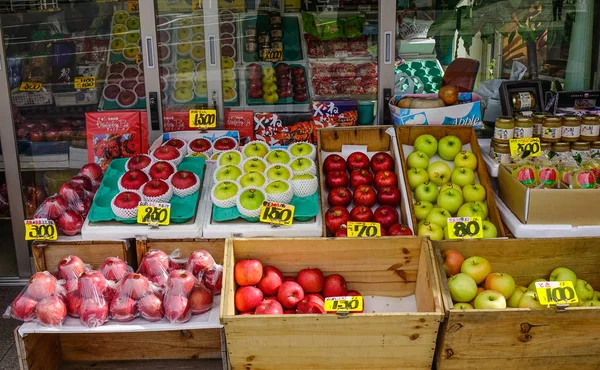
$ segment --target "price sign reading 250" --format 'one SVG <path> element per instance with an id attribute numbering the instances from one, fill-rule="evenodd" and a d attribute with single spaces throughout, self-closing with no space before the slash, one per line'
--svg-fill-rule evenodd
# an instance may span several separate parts
<path id="1" fill-rule="evenodd" d="M 171 205 L 168 203 L 140 202 L 138 209 L 137 222 L 140 224 L 157 225 L 169 225 L 170 221 L 170 209 Z"/>

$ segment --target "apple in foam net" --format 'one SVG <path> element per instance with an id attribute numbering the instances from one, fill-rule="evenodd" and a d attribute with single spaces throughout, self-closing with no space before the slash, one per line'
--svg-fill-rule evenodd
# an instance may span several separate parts
<path id="1" fill-rule="evenodd" d="M 290 166 L 294 172 L 304 172 L 308 170 L 314 165 L 311 159 L 301 157 L 297 158 L 290 163 Z"/>
<path id="2" fill-rule="evenodd" d="M 168 145 L 176 147 L 178 149 L 182 149 L 186 144 L 183 140 L 176 138 L 171 138 L 173 139 L 169 139 L 165 144 L 166 145 Z"/>
<path id="3" fill-rule="evenodd" d="M 256 158 L 251 158 L 244 162 L 243 169 L 246 172 L 264 172 L 266 168 L 266 164 L 259 158 L 254 157 Z"/>
<path id="4" fill-rule="evenodd" d="M 330 206 L 342 206 L 347 207 L 351 203 L 352 199 L 352 193 L 346 188 L 339 187 L 341 188 L 336 188 L 331 190 L 328 195 L 327 199 Z"/>
<path id="5" fill-rule="evenodd" d="M 257 191 L 252 188 L 244 191 L 240 194 L 239 199 L 241 205 L 246 209 L 251 210 L 255 210 L 260 208 L 265 200 L 265 194 L 261 191 Z"/>
<path id="6" fill-rule="evenodd" d="M 190 188 L 196 185 L 198 181 L 196 177 L 192 172 L 183 170 L 175 173 L 171 179 L 171 184 L 176 188 L 182 190 Z"/>
<path id="7" fill-rule="evenodd" d="M 414 147 L 416 151 L 420 151 L 426 154 L 431 158 L 437 153 L 438 146 L 438 142 L 434 136 L 429 134 L 424 134 L 417 137 L 414 143 Z"/>
<path id="8" fill-rule="evenodd" d="M 373 185 L 374 178 L 372 173 L 368 170 L 355 170 L 351 172 L 350 177 L 350 185 L 352 189 L 356 189 L 359 185 L 366 185 L 370 186 Z"/>
<path id="9" fill-rule="evenodd" d="M 254 156 L 262 158 L 267 155 L 267 154 L 269 150 L 266 144 L 259 142 L 248 143 L 243 149 L 243 152 L 246 157 L 254 157 Z"/>
<path id="10" fill-rule="evenodd" d="M 298 143 L 294 145 L 290 148 L 290 153 L 296 157 L 303 157 L 311 155 L 313 151 L 313 147 L 310 145 L 306 143 Z"/>
<path id="11" fill-rule="evenodd" d="M 114 201 L 115 206 L 119 208 L 126 209 L 132 209 L 137 208 L 141 199 L 140 195 L 134 192 L 130 191 L 126 191 L 118 194 Z"/>
<path id="12" fill-rule="evenodd" d="M 149 181 L 143 186 L 142 191 L 143 195 L 147 197 L 159 197 L 167 193 L 169 189 L 169 185 L 163 180 L 154 179 Z"/>
<path id="13" fill-rule="evenodd" d="M 265 184 L 266 180 L 262 173 L 258 172 L 249 172 L 245 174 L 239 179 L 239 181 L 242 187 L 253 186 L 257 187 L 261 187 Z"/>
<path id="14" fill-rule="evenodd" d="M 83 261 L 79 257 L 72 255 L 68 255 L 60 260 L 57 266 L 57 274 L 59 279 L 70 280 L 77 279 L 85 270 L 85 265 Z"/>
<path id="15" fill-rule="evenodd" d="M 215 142 L 213 146 L 215 150 L 224 151 L 230 150 L 234 149 L 236 145 L 236 141 L 230 138 L 220 138 L 215 141 Z"/>
<path id="16" fill-rule="evenodd" d="M 290 159 L 291 159 L 289 154 L 284 150 L 278 149 L 270 151 L 266 157 L 266 161 L 270 164 L 274 164 L 278 163 L 281 164 L 285 164 L 289 163 Z"/>
<path id="17" fill-rule="evenodd" d="M 440 139 L 438 143 L 438 153 L 442 159 L 449 161 L 453 160 L 456 156 L 462 149 L 462 143 L 459 138 L 453 135 L 449 135 Z"/>
<path id="18" fill-rule="evenodd" d="M 373 212 L 370 208 L 362 206 L 356 206 L 351 210 L 350 214 L 352 221 L 363 222 L 372 222 L 373 218 Z"/>
<path id="19" fill-rule="evenodd" d="M 211 147 L 211 142 L 208 140 L 204 138 L 196 138 L 189 143 L 189 147 L 193 152 L 202 153 L 208 151 Z"/>
<path id="20" fill-rule="evenodd" d="M 383 152 L 377 152 L 371 159 L 371 168 L 375 173 L 386 170 L 393 171 L 394 167 L 394 163 L 393 159 L 389 153 Z"/>
<path id="21" fill-rule="evenodd" d="M 299 271 L 297 276 L 296 281 L 302 288 L 305 293 L 319 293 L 323 288 L 325 279 L 323 274 L 321 270 L 317 268 L 307 268 Z"/>
<path id="22" fill-rule="evenodd" d="M 271 296 L 276 294 L 279 288 L 283 282 L 283 276 L 279 270 L 275 267 L 271 266 L 267 266 L 263 268 L 263 275 L 257 286 L 263 293 L 264 295 Z"/>
<path id="23" fill-rule="evenodd" d="M 127 169 L 130 170 L 141 170 L 147 167 L 152 161 L 150 157 L 141 153 L 130 158 L 127 162 Z"/>
<path id="24" fill-rule="evenodd" d="M 144 184 L 150 180 L 147 174 L 140 170 L 129 170 L 122 176 L 121 181 L 121 186 L 126 189 L 131 190 L 137 190 L 141 188 Z"/>
<path id="25" fill-rule="evenodd" d="M 173 160 L 177 159 L 181 154 L 178 150 L 178 149 L 172 146 L 168 145 L 162 145 L 153 152 L 153 156 L 157 159 L 166 161 Z"/>
<path id="26" fill-rule="evenodd" d="M 410 189 L 414 191 L 418 185 L 429 181 L 429 177 L 426 170 L 422 168 L 412 168 L 407 171 L 407 175 Z"/>
<path id="27" fill-rule="evenodd" d="M 418 151 L 414 151 L 408 155 L 407 160 L 407 164 L 410 170 L 411 169 L 415 168 L 426 169 L 429 165 L 430 157 L 426 154 L 424 152 Z"/>
<path id="28" fill-rule="evenodd" d="M 287 168 L 280 165 L 277 165 L 273 166 L 267 170 L 267 177 L 271 180 L 289 180 L 291 176 L 290 172 Z"/>
<path id="29" fill-rule="evenodd" d="M 281 194 L 287 192 L 290 188 L 288 184 L 282 181 L 271 181 L 265 188 L 265 192 L 269 194 Z"/>
<path id="30" fill-rule="evenodd" d="M 290 309 L 294 308 L 304 297 L 304 292 L 301 286 L 296 282 L 283 282 L 278 290 L 277 296 L 278 300 L 282 305 L 284 307 Z"/>
<path id="31" fill-rule="evenodd" d="M 331 233 L 335 233 L 339 230 L 342 225 L 346 225 L 347 222 L 351 220 L 350 214 L 346 208 L 341 206 L 337 206 L 331 208 L 327 210 L 326 215 L 326 224 L 327 228 Z"/>
<path id="32" fill-rule="evenodd" d="M 341 187 L 347 187 L 349 182 L 349 178 L 346 172 L 344 171 L 333 171 L 326 174 L 326 184 L 329 189 L 331 189 Z"/>
<path id="33" fill-rule="evenodd" d="M 150 178 L 154 179 L 167 180 L 175 171 L 174 167 L 166 161 L 160 161 L 155 163 L 150 167 L 149 172 Z"/>
<path id="34" fill-rule="evenodd" d="M 387 229 L 391 226 L 398 223 L 399 219 L 398 212 L 392 207 L 387 205 L 383 205 L 379 207 L 374 211 L 373 218 L 374 222 L 380 223 L 381 227 Z"/>
<path id="35" fill-rule="evenodd" d="M 350 171 L 363 169 L 368 170 L 370 166 L 370 161 L 367 155 L 361 152 L 354 152 L 348 156 L 347 164 Z"/>
<path id="36" fill-rule="evenodd" d="M 218 162 L 220 166 L 231 165 L 239 165 L 242 161 L 242 157 L 240 152 L 235 151 L 231 150 L 232 151 L 228 151 L 225 153 L 221 153 L 221 155 L 219 155 Z"/>
<path id="37" fill-rule="evenodd" d="M 337 171 L 345 172 L 347 168 L 346 160 L 342 157 L 336 154 L 331 154 L 326 157 L 323 163 L 323 171 L 326 173 Z"/>
<path id="38" fill-rule="evenodd" d="M 216 177 L 217 181 L 223 181 L 227 180 L 234 181 L 242 175 L 242 171 L 239 167 L 231 165 L 227 165 L 227 166 L 220 167 L 216 172 Z"/>

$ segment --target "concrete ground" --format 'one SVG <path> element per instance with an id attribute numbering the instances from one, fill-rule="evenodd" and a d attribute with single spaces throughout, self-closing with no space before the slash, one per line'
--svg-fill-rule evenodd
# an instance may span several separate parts
<path id="1" fill-rule="evenodd" d="M 0 319 L 0 370 L 8 370 L 19 369 L 17 354 L 13 334 L 14 330 L 20 323 L 19 321 L 11 319 Z M 10 305 L 12 301 L 22 289 L 22 287 L 0 287 L 0 311 L 3 313 L 6 308 Z"/>

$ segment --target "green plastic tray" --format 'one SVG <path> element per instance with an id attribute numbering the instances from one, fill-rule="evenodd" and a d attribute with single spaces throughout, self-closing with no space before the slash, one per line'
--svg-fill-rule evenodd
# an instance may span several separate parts
<path id="1" fill-rule="evenodd" d="M 283 49 L 283 61 L 298 61 L 303 59 L 299 27 L 298 16 L 282 16 L 282 21 L 283 35 L 282 42 L 284 46 Z M 247 28 L 251 26 L 256 28 L 257 40 L 259 34 L 262 32 L 268 32 L 271 30 L 269 15 L 260 14 L 257 16 L 248 16 L 243 19 L 242 28 L 240 35 L 244 36 Z M 258 51 L 255 53 L 246 53 L 245 49 L 245 45 L 242 45 L 243 61 L 247 63 L 259 62 Z"/>
<path id="2" fill-rule="evenodd" d="M 146 99 L 138 99 L 138 102 L 132 107 L 127 108 L 123 108 L 115 101 L 109 101 L 105 99 L 102 99 L 103 103 L 102 106 L 102 110 L 123 110 L 142 109 L 146 109 Z"/>
<path id="3" fill-rule="evenodd" d="M 298 104 L 307 104 L 310 100 L 310 93 L 308 87 L 308 79 L 306 82 L 307 89 L 306 92 L 307 96 L 307 100 L 303 102 L 298 102 L 293 99 L 293 95 L 288 98 L 280 98 L 274 105 Z M 249 90 L 248 88 L 246 92 L 247 104 L 250 105 L 270 105 L 262 99 L 253 99 L 248 96 Z M 290 72 L 293 67 L 301 67 L 304 71 L 305 79 L 307 79 L 307 72 L 305 66 L 298 64 L 288 64 L 290 68 Z M 278 63 L 261 62 L 260 64 L 263 68 L 268 65 L 272 65 L 274 69 Z M 248 74 L 246 74 L 246 85 L 249 86 Z M 291 71 L 290 73 L 290 81 L 291 79 Z M 292 95 L 293 93 L 293 86 L 292 88 Z"/>
<path id="4" fill-rule="evenodd" d="M 318 191 L 314 194 L 307 197 L 298 197 L 294 196 L 290 204 L 295 207 L 294 214 L 294 220 L 301 222 L 309 221 L 309 220 L 317 215 L 319 210 L 318 195 Z M 213 221 L 218 222 L 222 222 L 229 221 L 241 218 L 249 222 L 259 222 L 259 217 L 253 218 L 247 217 L 240 214 L 236 207 L 225 208 L 221 208 L 213 204 L 212 217 Z"/>
<path id="5" fill-rule="evenodd" d="M 119 193 L 117 182 L 120 176 L 125 173 L 125 164 L 129 158 L 121 158 L 112 161 L 106 171 L 102 182 L 95 197 L 88 216 L 89 222 L 117 221 L 129 224 L 134 224 L 138 221 L 135 219 L 123 219 L 118 217 L 112 212 L 110 203 L 113 197 Z M 183 223 L 188 221 L 193 218 L 196 212 L 200 190 L 193 194 L 184 198 L 174 195 L 170 202 L 171 206 L 171 212 L 170 223 Z M 186 157 L 177 168 L 179 170 L 186 170 L 195 173 L 199 178 L 202 185 L 205 163 L 205 159 L 201 157 Z"/>
<path id="6" fill-rule="evenodd" d="M 412 77 L 417 77 L 413 78 L 415 91 L 420 87 L 423 86 L 422 94 L 431 93 L 437 93 L 441 87 L 443 72 L 436 60 L 417 60 L 415 61 L 409 61 L 405 62 L 396 68 L 396 73 L 403 72 Z M 402 91 L 409 87 L 409 83 L 405 82 L 401 88 Z"/>

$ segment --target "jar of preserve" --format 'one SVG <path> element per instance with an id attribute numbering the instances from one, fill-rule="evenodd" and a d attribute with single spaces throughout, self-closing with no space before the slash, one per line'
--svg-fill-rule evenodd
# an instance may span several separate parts
<path id="1" fill-rule="evenodd" d="M 508 144 L 510 139 L 514 138 L 514 131 L 515 125 L 514 121 L 512 117 L 504 116 L 500 116 L 496 119 L 493 138 L 499 143 Z"/>
<path id="2" fill-rule="evenodd" d="M 542 142 L 546 142 L 555 143 L 561 141 L 561 136 L 562 118 L 555 116 L 544 117 L 543 128 L 541 139 Z"/>
<path id="3" fill-rule="evenodd" d="M 499 164 L 510 164 L 512 161 L 510 153 L 510 148 L 508 144 L 501 143 L 497 142 L 492 142 L 491 151 L 491 156 L 494 161 Z"/>
<path id="4" fill-rule="evenodd" d="M 582 115 L 580 141 L 593 142 L 598 140 L 600 136 L 600 116 L 596 115 Z"/>
<path id="5" fill-rule="evenodd" d="M 540 147 L 542 152 L 548 152 L 552 150 L 552 143 L 540 143 Z"/>
<path id="6" fill-rule="evenodd" d="M 533 138 L 533 121 L 531 117 L 523 116 L 518 116 L 515 121 L 514 138 Z"/>
<path id="7" fill-rule="evenodd" d="M 533 123 L 533 137 L 540 137 L 542 136 L 543 128 L 542 129 L 544 118 L 550 116 L 550 114 L 543 112 L 537 112 L 532 115 Z"/>
<path id="8" fill-rule="evenodd" d="M 530 92 L 517 92 L 512 95 L 512 104 L 514 109 L 520 111 L 529 110 L 535 107 L 536 103 L 535 96 Z"/>
<path id="9" fill-rule="evenodd" d="M 578 155 L 578 154 L 582 156 L 585 155 L 591 156 L 591 146 L 590 142 L 586 142 L 580 141 L 579 142 L 575 142 L 571 144 L 571 154 L 574 156 Z"/>
<path id="10" fill-rule="evenodd" d="M 557 153 L 561 153 L 570 152 L 571 148 L 569 143 L 563 142 L 558 142 L 553 144 L 552 145 L 552 151 Z"/>
<path id="11" fill-rule="evenodd" d="M 593 158 L 598 157 L 600 157 L 600 141 L 596 141 L 592 143 L 590 149 L 591 155 Z"/>
<path id="12" fill-rule="evenodd" d="M 561 141 L 568 142 L 575 142 L 579 140 L 580 136 L 581 120 L 579 116 L 575 115 L 566 115 L 561 118 L 563 119 L 561 131 Z"/>

